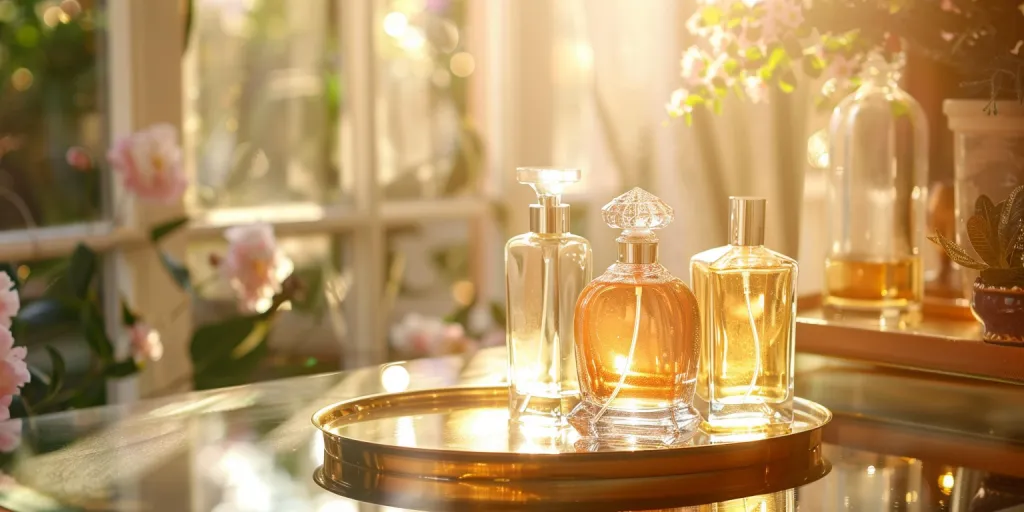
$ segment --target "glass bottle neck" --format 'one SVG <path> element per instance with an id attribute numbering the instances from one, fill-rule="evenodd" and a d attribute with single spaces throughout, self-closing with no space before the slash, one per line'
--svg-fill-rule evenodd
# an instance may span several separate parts
<path id="1" fill-rule="evenodd" d="M 627 241 L 619 240 L 617 243 L 617 263 L 636 264 L 650 264 L 658 262 L 659 249 L 657 241 Z"/>

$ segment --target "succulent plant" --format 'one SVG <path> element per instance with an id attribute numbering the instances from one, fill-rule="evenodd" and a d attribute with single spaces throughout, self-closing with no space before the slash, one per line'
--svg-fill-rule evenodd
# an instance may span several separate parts
<path id="1" fill-rule="evenodd" d="M 937 233 L 928 239 L 941 246 L 950 259 L 963 267 L 980 270 L 982 284 L 989 286 L 1006 287 L 1024 287 L 1024 184 L 1014 189 L 1006 200 L 995 205 L 987 195 L 980 195 L 976 201 L 975 212 L 967 221 L 968 238 L 981 261 L 974 258 L 961 246 Z"/>

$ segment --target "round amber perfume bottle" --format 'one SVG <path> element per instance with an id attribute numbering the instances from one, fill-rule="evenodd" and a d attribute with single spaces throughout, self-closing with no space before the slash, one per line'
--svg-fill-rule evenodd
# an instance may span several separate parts
<path id="1" fill-rule="evenodd" d="M 658 263 L 658 241 L 653 232 L 673 221 L 672 209 L 658 198 L 638 187 L 607 204 L 602 211 L 607 225 L 624 230 L 618 240 L 618 261 L 585 288 L 577 301 L 574 323 L 581 402 L 570 415 L 569 422 L 585 438 L 608 440 L 628 444 L 674 444 L 687 441 L 700 420 L 692 404 L 695 387 L 700 333 L 697 301 L 690 289 Z"/>

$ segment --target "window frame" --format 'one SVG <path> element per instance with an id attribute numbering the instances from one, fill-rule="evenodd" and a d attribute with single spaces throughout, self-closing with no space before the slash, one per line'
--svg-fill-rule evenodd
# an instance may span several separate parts
<path id="1" fill-rule="evenodd" d="M 118 356 L 126 356 L 131 348 L 120 324 L 120 296 L 153 319 L 167 318 L 188 296 L 170 279 L 148 242 L 148 226 L 188 213 L 192 222 L 160 245 L 182 260 L 189 242 L 222 238 L 224 230 L 241 222 L 263 221 L 273 225 L 278 236 L 326 235 L 336 243 L 343 234 L 340 259 L 354 267 L 352 287 L 343 308 L 350 329 L 344 340 L 339 340 L 344 367 L 351 368 L 387 362 L 386 313 L 380 306 L 384 297 L 387 249 L 384 233 L 391 226 L 421 222 L 464 220 L 469 227 L 470 277 L 477 284 L 479 297 L 489 301 L 495 294 L 494 252 L 486 249 L 494 240 L 493 216 L 489 196 L 494 194 L 492 177 L 501 167 L 500 147 L 489 147 L 503 128 L 492 112 L 492 101 L 503 92 L 493 84 L 501 75 L 499 61 L 486 66 L 470 84 L 471 113 L 488 121 L 481 128 L 490 150 L 474 194 L 448 199 L 388 201 L 383 198 L 376 165 L 377 143 L 373 106 L 377 100 L 375 86 L 378 61 L 374 32 L 379 25 L 378 0 L 345 0 L 338 10 L 339 42 L 346 67 L 342 76 L 347 97 L 342 104 L 342 125 L 338 131 L 341 168 L 354 172 L 351 203 L 294 203 L 268 207 L 215 209 L 191 212 L 184 201 L 157 207 L 128 198 L 118 179 L 107 180 L 104 203 L 122 205 L 117 226 L 109 213 L 103 221 L 0 233 L 0 259 L 24 260 L 68 256 L 80 241 L 103 254 L 102 285 L 107 291 L 104 312 Z M 186 2 L 147 2 L 108 0 L 105 7 L 108 22 L 105 47 L 108 142 L 156 123 L 169 123 L 181 131 L 185 114 L 183 97 L 186 60 L 183 24 L 166 20 L 183 20 Z M 193 326 L 188 308 L 172 325 L 162 326 L 166 357 L 159 363 L 151 365 L 138 376 L 110 384 L 108 394 L 110 403 L 128 402 L 154 394 L 188 389 L 188 339 Z M 484 31 L 486 21 L 506 8 L 470 1 L 471 44 L 479 62 L 487 62 L 486 55 L 502 48 L 503 40 Z M 167 66 L 167 62 L 182 62 L 181 66 Z"/>

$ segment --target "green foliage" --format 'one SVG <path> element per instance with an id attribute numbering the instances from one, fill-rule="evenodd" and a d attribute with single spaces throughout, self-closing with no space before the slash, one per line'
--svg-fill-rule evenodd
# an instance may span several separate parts
<path id="1" fill-rule="evenodd" d="M 270 325 L 270 317 L 265 315 L 252 315 L 232 318 L 200 327 L 193 334 L 190 346 L 190 352 L 194 370 L 194 384 L 196 389 L 207 389 L 215 387 L 241 384 L 246 382 L 266 352 L 266 340 Z"/>
<path id="2" fill-rule="evenodd" d="M 984 284 L 991 286 L 1011 287 L 1016 286 L 1024 287 L 1024 184 L 1013 190 L 1005 201 L 995 204 L 985 194 L 976 199 L 975 212 L 967 221 L 968 237 L 981 262 L 970 256 L 965 249 L 938 233 L 928 238 L 942 247 L 951 260 L 962 266 L 981 271 L 981 279 Z"/>
<path id="3" fill-rule="evenodd" d="M 173 233 L 185 225 L 189 222 L 189 218 L 185 216 L 170 220 L 151 229 L 150 234 L 150 239 L 153 243 L 157 243 L 167 236 Z"/>
<path id="4" fill-rule="evenodd" d="M 187 267 L 165 251 L 158 251 L 160 261 L 171 277 L 175 282 L 183 291 L 188 292 L 194 291 L 191 280 L 191 273 Z"/>
<path id="5" fill-rule="evenodd" d="M 95 252 L 83 244 L 79 244 L 76 248 L 71 257 L 68 275 L 68 279 L 70 283 L 73 296 L 79 300 L 85 300 L 88 294 L 95 276 L 98 264 L 98 257 Z"/>

